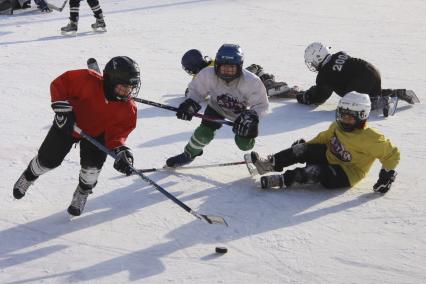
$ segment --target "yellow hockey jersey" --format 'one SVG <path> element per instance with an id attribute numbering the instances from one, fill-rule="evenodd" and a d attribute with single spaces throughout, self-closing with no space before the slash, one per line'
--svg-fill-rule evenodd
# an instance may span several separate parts
<path id="1" fill-rule="evenodd" d="M 348 177 L 351 186 L 353 186 L 366 176 L 376 158 L 381 162 L 383 167 L 387 169 L 395 169 L 399 162 L 400 158 L 400 153 L 397 147 L 396 147 L 378 131 L 367 126 L 363 129 L 357 129 L 350 132 L 346 132 L 340 129 L 337 122 L 333 122 L 327 130 L 319 133 L 316 137 L 306 143 L 313 144 L 326 144 L 327 148 L 326 155 L 327 159 L 330 164 L 340 165 Z"/>

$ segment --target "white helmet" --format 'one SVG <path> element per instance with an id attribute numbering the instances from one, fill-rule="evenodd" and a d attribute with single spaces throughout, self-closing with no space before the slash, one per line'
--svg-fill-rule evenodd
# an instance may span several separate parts
<path id="1" fill-rule="evenodd" d="M 331 54 L 329 48 L 318 42 L 314 42 L 309 45 L 305 50 L 304 56 L 305 62 L 305 63 L 310 71 L 316 72 L 318 71 L 321 64 L 326 58 L 327 56 Z"/>
<path id="2" fill-rule="evenodd" d="M 340 99 L 336 112 L 336 120 L 340 127 L 345 131 L 351 131 L 355 129 L 363 129 L 368 118 L 371 108 L 371 103 L 369 95 L 360 93 L 354 91 L 348 93 Z M 343 115 L 350 115 L 354 117 L 356 121 L 354 125 L 345 123 L 342 120 Z"/>

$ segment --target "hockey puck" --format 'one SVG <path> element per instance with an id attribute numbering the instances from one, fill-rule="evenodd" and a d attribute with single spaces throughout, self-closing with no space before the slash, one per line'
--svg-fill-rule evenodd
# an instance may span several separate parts
<path id="1" fill-rule="evenodd" d="M 223 254 L 228 252 L 226 251 L 228 251 L 226 247 L 216 247 L 215 250 L 216 254 L 217 253 Z"/>

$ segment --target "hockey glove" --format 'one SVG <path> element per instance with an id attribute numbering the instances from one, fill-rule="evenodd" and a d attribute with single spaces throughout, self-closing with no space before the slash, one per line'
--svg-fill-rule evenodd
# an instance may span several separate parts
<path id="1" fill-rule="evenodd" d="M 395 180 L 397 173 L 395 170 L 389 170 L 382 168 L 379 174 L 379 178 L 375 185 L 373 186 L 373 190 L 376 192 L 385 193 L 389 191 L 393 182 Z"/>
<path id="2" fill-rule="evenodd" d="M 253 110 L 245 110 L 239 115 L 235 121 L 232 129 L 235 134 L 242 137 L 249 138 L 256 138 L 258 135 L 258 130 L 259 118 L 257 113 Z"/>
<path id="3" fill-rule="evenodd" d="M 308 91 L 304 92 L 301 92 L 296 95 L 296 100 L 297 98 L 298 103 L 303 104 L 309 105 L 311 104 L 310 101 L 309 95 Z"/>
<path id="4" fill-rule="evenodd" d="M 127 175 L 127 176 L 131 175 L 133 171 L 132 168 L 134 159 L 132 154 L 131 149 L 125 146 L 119 146 L 113 150 L 117 157 L 116 158 L 113 167 L 118 171 Z"/>
<path id="5" fill-rule="evenodd" d="M 179 105 L 176 115 L 178 119 L 187 120 L 189 121 L 192 120 L 193 115 L 198 112 L 201 108 L 201 107 L 198 103 L 193 100 L 189 98 L 187 99 Z"/>
<path id="6" fill-rule="evenodd" d="M 69 135 L 73 134 L 73 129 L 75 122 L 75 116 L 72 110 L 72 106 L 70 105 L 68 101 L 58 101 L 52 103 L 51 106 L 54 112 L 55 112 L 54 123 L 53 123 L 56 128 L 60 130 Z"/>

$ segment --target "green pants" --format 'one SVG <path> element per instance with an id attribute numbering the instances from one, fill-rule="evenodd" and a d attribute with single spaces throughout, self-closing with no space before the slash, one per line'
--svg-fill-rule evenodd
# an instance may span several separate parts
<path id="1" fill-rule="evenodd" d="M 202 123 L 195 131 L 187 145 L 185 147 L 185 152 L 189 154 L 193 158 L 202 154 L 203 148 L 213 140 L 217 129 L 212 128 Z M 235 135 L 235 142 L 239 149 L 243 151 L 247 151 L 253 148 L 255 144 L 255 138 L 247 138 Z"/>

